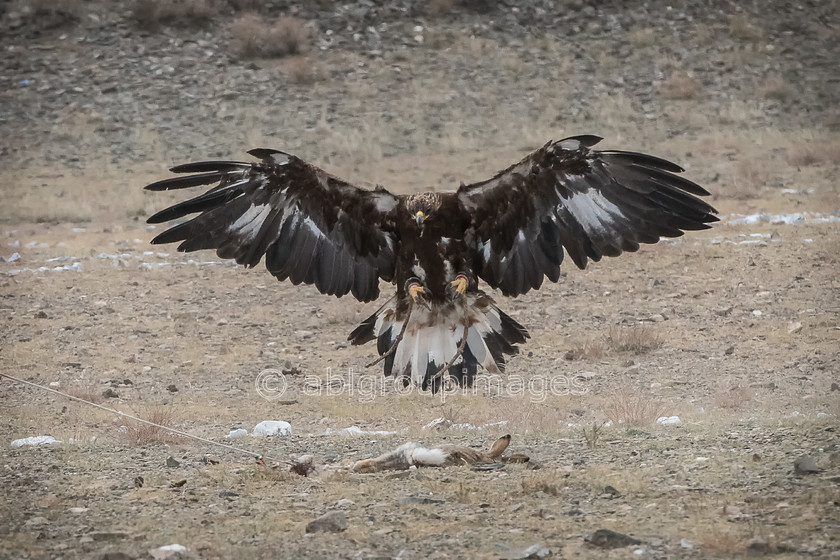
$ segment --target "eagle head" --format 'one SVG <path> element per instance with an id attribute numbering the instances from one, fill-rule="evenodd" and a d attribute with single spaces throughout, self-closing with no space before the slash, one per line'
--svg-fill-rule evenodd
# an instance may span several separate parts
<path id="1" fill-rule="evenodd" d="M 411 196 L 406 199 L 406 209 L 415 220 L 419 229 L 423 224 L 441 205 L 441 199 L 439 194 L 430 192 Z"/>

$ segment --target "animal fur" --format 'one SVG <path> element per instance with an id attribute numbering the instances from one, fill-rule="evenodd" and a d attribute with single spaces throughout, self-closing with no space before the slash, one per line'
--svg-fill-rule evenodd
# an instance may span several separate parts
<path id="1" fill-rule="evenodd" d="M 471 466 L 476 465 L 497 463 L 509 445 L 511 436 L 505 435 L 494 442 L 489 451 L 483 452 L 468 447 L 453 445 L 442 445 L 432 448 L 422 447 L 419 443 L 411 442 L 405 443 L 394 450 L 372 459 L 361 460 L 355 463 L 352 470 L 358 473 L 372 473 L 393 470 L 405 470 L 412 466 L 423 467 Z"/>

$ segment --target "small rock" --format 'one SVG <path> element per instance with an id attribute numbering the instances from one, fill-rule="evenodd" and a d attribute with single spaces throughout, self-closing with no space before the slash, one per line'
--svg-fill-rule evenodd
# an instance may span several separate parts
<path id="1" fill-rule="evenodd" d="M 338 500 L 336 504 L 337 507 L 347 507 L 355 504 L 355 502 L 351 500 L 346 498 L 341 498 L 343 499 Z"/>
<path id="2" fill-rule="evenodd" d="M 263 436 L 268 436 L 279 435 L 283 436 L 292 434 L 291 426 L 288 422 L 282 421 L 262 421 L 253 428 L 252 432 L 252 436 L 258 437 Z"/>
<path id="3" fill-rule="evenodd" d="M 310 522 L 306 526 L 306 533 L 327 532 L 340 532 L 345 531 L 348 527 L 346 516 L 343 511 L 331 511 Z"/>
<path id="4" fill-rule="evenodd" d="M 430 504 L 441 504 L 445 503 L 445 500 L 437 499 L 426 497 L 406 497 L 398 500 L 398 503 L 402 505 Z"/>
<path id="5" fill-rule="evenodd" d="M 510 550 L 500 556 L 503 560 L 535 560 L 550 557 L 552 554 L 550 550 L 541 544 L 537 543 L 524 549 L 514 550 Z"/>
<path id="6" fill-rule="evenodd" d="M 169 386 L 168 384 L 167 390 L 172 393 L 175 393 L 179 391 L 179 390 L 175 384 L 170 384 Z"/>
<path id="7" fill-rule="evenodd" d="M 229 499 L 239 497 L 239 494 L 235 492 L 229 491 L 222 491 L 217 495 L 221 498 L 225 498 Z"/>
<path id="8" fill-rule="evenodd" d="M 794 461 L 794 470 L 796 474 L 802 475 L 813 474 L 821 472 L 813 458 L 809 456 L 802 456 Z"/>
<path id="9" fill-rule="evenodd" d="M 801 331 L 803 327 L 802 323 L 797 321 L 798 322 L 792 322 L 788 324 L 787 331 L 790 334 L 795 334 L 801 332 Z"/>
<path id="10" fill-rule="evenodd" d="M 694 544 L 686 539 L 684 538 L 680 540 L 680 544 L 681 548 L 689 549 L 693 549 L 694 548 Z"/>
<path id="11" fill-rule="evenodd" d="M 604 488 L 604 493 L 607 494 L 617 497 L 621 495 L 619 491 L 614 487 L 610 485 L 606 485 Z"/>
<path id="12" fill-rule="evenodd" d="M 172 481 L 170 483 L 170 487 L 173 488 L 180 488 L 184 486 L 187 482 L 187 480 L 185 479 L 180 479 L 182 480 Z"/>
<path id="13" fill-rule="evenodd" d="M 730 345 L 724 350 L 725 355 L 731 355 L 733 354 L 735 350 L 735 346 L 734 345 Z"/>
<path id="14" fill-rule="evenodd" d="M 836 382 L 832 382 L 830 389 L 832 392 L 836 391 L 840 391 L 840 384 L 839 384 Z"/>
<path id="15" fill-rule="evenodd" d="M 39 319 L 45 319 L 49 318 L 47 314 L 47 313 L 42 310 L 41 310 L 34 315 L 34 318 Z"/>
<path id="16" fill-rule="evenodd" d="M 119 398 L 119 397 L 118 393 L 111 388 L 108 388 L 102 393 L 103 397 L 108 398 Z"/>
<path id="17" fill-rule="evenodd" d="M 671 416 L 669 417 L 661 417 L 656 420 L 656 424 L 667 425 L 677 425 L 681 424 L 681 419 L 677 416 Z"/>
<path id="18" fill-rule="evenodd" d="M 135 477 L 134 482 L 135 488 L 142 488 L 144 484 L 144 477 L 140 476 L 136 476 L 138 477 Z"/>
<path id="19" fill-rule="evenodd" d="M 630 536 L 606 529 L 599 529 L 585 539 L 588 543 L 598 547 L 611 549 L 641 544 L 640 540 Z"/>
<path id="20" fill-rule="evenodd" d="M 182 554 L 188 550 L 184 546 L 177 544 L 172 544 L 170 545 L 162 546 L 158 548 L 150 550 L 149 553 L 155 560 L 165 560 Z"/>
<path id="21" fill-rule="evenodd" d="M 175 468 L 180 466 L 180 462 L 175 459 L 175 458 L 171 456 L 167 458 L 166 462 L 166 466 L 170 468 Z"/>
<path id="22" fill-rule="evenodd" d="M 51 436 L 35 436 L 16 440 L 11 442 L 11 447 L 33 446 L 42 445 L 62 443 L 62 441 L 58 440 Z"/>
<path id="23" fill-rule="evenodd" d="M 750 539 L 747 545 L 747 554 L 750 556 L 762 556 L 767 554 L 771 552 L 771 549 L 769 543 L 761 538 L 756 537 L 751 539 Z"/>

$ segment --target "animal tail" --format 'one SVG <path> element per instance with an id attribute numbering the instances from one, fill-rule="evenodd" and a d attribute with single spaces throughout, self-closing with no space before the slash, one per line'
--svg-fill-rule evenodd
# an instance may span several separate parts
<path id="1" fill-rule="evenodd" d="M 492 298 L 481 292 L 467 294 L 465 303 L 451 301 L 444 304 L 431 304 L 431 308 L 414 306 L 410 313 L 397 309 L 397 298 L 392 298 L 351 333 L 349 339 L 353 345 L 376 340 L 378 355 L 383 356 L 385 376 L 401 377 L 406 384 L 413 383 L 427 390 L 438 391 L 443 380 L 441 376 L 435 377 L 437 372 L 456 357 L 466 329 L 466 340 L 462 354 L 449 368 L 449 376 L 463 386 L 471 387 L 479 366 L 491 374 L 504 372 L 505 356 L 518 353 L 516 344 L 524 342 L 529 336 L 525 328 L 498 308 Z M 403 340 L 397 340 L 401 332 Z"/>

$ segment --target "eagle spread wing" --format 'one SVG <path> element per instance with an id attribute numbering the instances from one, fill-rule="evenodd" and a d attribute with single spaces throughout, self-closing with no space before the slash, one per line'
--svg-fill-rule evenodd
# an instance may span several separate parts
<path id="1" fill-rule="evenodd" d="M 294 156 L 275 150 L 259 149 L 248 152 L 262 161 L 255 163 L 231 162 L 200 162 L 173 167 L 172 172 L 194 174 L 160 181 L 147 186 L 146 190 L 159 191 L 219 183 L 204 194 L 161 211 L 148 219 L 148 223 L 160 223 L 200 212 L 198 216 L 164 231 L 151 242 L 156 244 L 180 242 L 179 251 L 215 249 L 220 258 L 234 258 L 237 263 L 253 267 L 266 255 L 266 268 L 280 280 L 288 279 L 295 283 L 314 284 L 321 293 L 341 296 L 351 292 L 359 301 L 371 301 L 379 296 L 379 277 L 390 282 L 394 277 L 396 240 L 394 227 L 397 198 L 383 189 L 371 191 L 361 189 L 328 174 Z"/>
<path id="2" fill-rule="evenodd" d="M 694 195 L 709 195 L 705 189 L 675 174 L 684 171 L 679 166 L 659 158 L 634 152 L 589 150 L 602 139 L 595 136 L 580 136 L 549 143 L 488 181 L 462 186 L 457 193 L 458 202 L 463 212 L 469 216 L 474 250 L 474 272 L 490 286 L 500 289 L 504 295 L 515 296 L 540 287 L 545 275 L 554 282 L 558 281 L 565 250 L 580 269 L 585 268 L 588 259 L 599 261 L 602 256 L 616 256 L 625 251 L 637 251 L 640 243 L 656 243 L 662 237 L 678 237 L 686 230 L 699 230 L 718 220 L 715 209 Z"/>
<path id="3" fill-rule="evenodd" d="M 171 171 L 190 175 L 160 181 L 145 188 L 155 191 L 216 184 L 208 192 L 155 214 L 147 221 L 158 223 L 198 214 L 158 235 L 152 243 L 180 242 L 179 250 L 215 249 L 220 257 L 253 267 L 265 256 L 266 268 L 279 279 L 315 285 L 322 293 L 340 296 L 350 293 L 363 302 L 377 298 L 380 279 L 397 284 L 397 294 L 349 335 L 354 345 L 376 340 L 385 373 L 435 391 L 444 372 L 461 384 L 471 385 L 478 366 L 492 373 L 500 373 L 506 360 L 528 336 L 525 328 L 498 308 L 492 298 L 478 289 L 478 279 L 512 297 L 540 287 L 545 277 L 557 282 L 565 252 L 580 269 L 589 261 L 638 250 L 639 245 L 709 227 L 717 211 L 698 197 L 710 193 L 680 175 L 681 167 L 659 158 L 634 152 L 591 150 L 600 137 L 579 136 L 549 143 L 488 181 L 462 186 L 456 192 L 396 196 L 383 189 L 362 190 L 282 151 L 263 149 L 249 151 L 260 162 L 201 162 L 174 167 Z"/>

